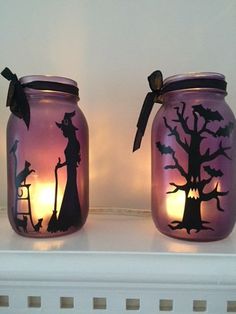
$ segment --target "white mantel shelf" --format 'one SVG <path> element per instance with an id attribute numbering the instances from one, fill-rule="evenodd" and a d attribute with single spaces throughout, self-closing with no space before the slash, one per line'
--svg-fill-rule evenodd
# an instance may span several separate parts
<path id="1" fill-rule="evenodd" d="M 50 239 L 34 239 L 21 237 L 12 231 L 5 213 L 0 214 L 0 313 L 51 313 L 79 313 L 83 314 L 106 313 L 143 313 L 147 314 L 166 313 L 177 313 L 182 314 L 202 312 L 215 314 L 236 313 L 236 230 L 228 238 L 217 242 L 203 243 L 187 242 L 166 237 L 157 231 L 149 215 L 95 214 L 90 214 L 86 224 L 83 229 L 71 235 Z"/>

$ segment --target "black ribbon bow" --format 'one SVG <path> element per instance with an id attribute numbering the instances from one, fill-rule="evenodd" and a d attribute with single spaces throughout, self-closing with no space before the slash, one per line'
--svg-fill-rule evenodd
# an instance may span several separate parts
<path id="1" fill-rule="evenodd" d="M 162 88 L 163 84 L 163 77 L 161 71 L 157 70 L 158 71 L 153 72 L 148 78 L 149 85 L 152 92 L 149 92 L 146 96 L 140 113 L 137 125 L 137 130 L 133 146 L 133 152 L 140 148 L 141 142 L 146 128 L 147 122 L 154 104 L 154 103 L 161 102 L 160 99 L 158 99 L 161 93 Z"/>
<path id="2" fill-rule="evenodd" d="M 1 73 L 2 76 L 7 79 L 10 83 L 7 98 L 7 106 L 9 106 L 12 113 L 18 117 L 18 118 L 23 119 L 27 127 L 27 129 L 29 129 L 30 121 L 30 109 L 28 101 L 25 94 L 24 89 L 21 84 L 16 75 L 12 73 L 10 69 L 6 67 Z"/>

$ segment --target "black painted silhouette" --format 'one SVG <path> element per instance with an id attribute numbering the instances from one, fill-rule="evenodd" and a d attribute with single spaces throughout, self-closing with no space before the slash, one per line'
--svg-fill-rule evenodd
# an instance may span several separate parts
<path id="1" fill-rule="evenodd" d="M 43 218 L 39 218 L 41 219 L 38 219 L 38 223 L 33 226 L 34 230 L 37 232 L 41 231 L 40 230 L 41 227 L 42 229 L 42 224 Z"/>
<path id="2" fill-rule="evenodd" d="M 14 143 L 9 152 L 11 153 L 9 154 L 13 154 L 14 162 L 14 179 L 16 179 L 17 173 L 17 158 L 16 153 L 18 146 L 19 141 L 16 139 Z"/>
<path id="3" fill-rule="evenodd" d="M 58 231 L 57 211 L 57 201 L 58 183 L 58 172 L 57 174 L 58 168 L 56 164 L 54 172 L 55 176 L 55 189 L 54 208 L 53 213 L 49 221 L 47 231 L 53 233 Z M 58 157 L 58 163 L 62 162 L 61 161 L 60 157 L 59 159 Z"/>
<path id="4" fill-rule="evenodd" d="M 22 231 L 20 229 L 21 227 L 26 234 L 27 232 L 27 223 L 28 219 L 26 215 L 23 215 L 23 220 L 18 218 L 15 219 L 15 221 L 16 227 L 18 231 Z"/>
<path id="5" fill-rule="evenodd" d="M 29 175 L 34 172 L 36 171 L 34 169 L 30 170 L 29 167 L 31 166 L 30 162 L 26 161 L 25 160 L 25 165 L 23 169 L 23 171 L 22 169 L 16 177 L 15 179 L 15 183 L 17 190 L 20 186 L 24 185 L 22 186 L 26 185 L 26 180 Z"/>
<path id="6" fill-rule="evenodd" d="M 175 107 L 176 113 L 176 119 L 172 120 L 177 124 L 174 126 L 170 125 L 165 116 L 164 119 L 164 125 L 170 132 L 167 136 L 173 136 L 178 144 L 188 155 L 188 159 L 187 172 L 181 165 L 176 156 L 176 152 L 171 146 L 167 146 L 159 142 L 156 143 L 156 146 L 162 155 L 167 154 L 171 155 L 174 164 L 164 166 L 165 170 L 172 169 L 177 170 L 181 176 L 185 179 L 186 183 L 182 185 L 172 182 L 168 183 L 175 189 L 166 193 L 174 193 L 181 191 L 185 191 L 185 200 L 184 211 L 182 221 L 173 221 L 168 225 L 172 230 L 181 229 L 186 229 L 189 234 L 193 228 L 198 232 L 201 230 L 213 230 L 213 228 L 205 225 L 211 223 L 208 221 L 203 221 L 201 217 L 201 203 L 215 199 L 218 211 L 225 211 L 221 208 L 220 201 L 220 197 L 227 195 L 229 191 L 219 191 L 217 182 L 213 191 L 207 192 L 204 190 L 213 178 L 222 177 L 224 173 L 219 169 L 214 169 L 209 164 L 203 165 L 212 161 L 219 156 L 223 156 L 227 159 L 231 160 L 227 152 L 231 147 L 223 145 L 221 140 L 218 149 L 211 153 L 209 147 L 202 155 L 201 150 L 201 144 L 206 135 L 211 136 L 214 138 L 221 137 L 229 137 L 235 125 L 231 121 L 223 127 L 219 127 L 217 131 L 215 132 L 208 128 L 212 122 L 224 120 L 219 112 L 204 108 L 201 104 L 192 106 L 193 122 L 193 128 L 190 127 L 188 121 L 189 117 L 185 115 L 185 108 L 186 104 L 182 101 L 182 106 Z M 181 135 L 177 128 L 178 125 L 189 138 L 189 141 L 181 139 Z M 201 169 L 202 167 L 208 177 L 204 180 L 201 176 Z"/>
<path id="7" fill-rule="evenodd" d="M 37 224 L 35 226 L 34 224 L 32 216 L 31 204 L 30 195 L 30 188 L 31 184 L 27 183 L 27 179 L 31 173 L 35 172 L 36 170 L 30 169 L 31 163 L 26 160 L 24 167 L 18 174 L 17 171 L 17 163 L 18 163 L 16 154 L 18 146 L 19 141 L 16 139 L 13 145 L 10 150 L 10 153 L 13 154 L 14 162 L 14 169 L 15 191 L 15 197 L 14 206 L 12 210 L 13 211 L 14 219 L 16 226 L 16 228 L 20 231 L 19 227 L 22 227 L 24 232 L 28 232 L 27 231 L 28 220 L 27 215 L 29 216 L 31 224 L 33 228 L 36 232 L 40 232 L 39 231 L 42 226 L 43 217 L 39 219 Z M 23 212 L 18 209 L 18 203 L 26 200 L 28 210 Z M 18 217 L 23 215 L 23 220 Z"/>
<path id="8" fill-rule="evenodd" d="M 57 210 L 53 210 L 53 213 L 49 221 L 47 231 L 53 233 L 58 231 L 57 213 Z"/>
<path id="9" fill-rule="evenodd" d="M 64 114 L 64 118 L 61 123 L 56 122 L 57 127 L 60 128 L 63 134 L 68 140 L 68 142 L 64 152 L 65 156 L 65 160 L 62 164 L 60 158 L 56 165 L 55 170 L 56 185 L 55 190 L 55 201 L 53 213 L 48 225 L 48 232 L 64 231 L 68 230 L 72 226 L 78 227 L 82 224 L 81 209 L 78 192 L 77 185 L 77 168 L 79 165 L 81 159 L 80 156 L 80 144 L 76 137 L 76 131 L 78 130 L 72 123 L 72 118 L 75 114 L 75 110 L 74 112 L 66 113 Z M 58 218 L 56 216 L 57 211 L 56 207 L 57 203 L 57 170 L 65 166 L 66 166 L 67 172 L 67 179 L 62 202 Z"/>
<path id="10" fill-rule="evenodd" d="M 19 141 L 16 139 L 11 149 L 10 148 L 10 153 L 16 154 L 14 153 L 16 153 Z"/>

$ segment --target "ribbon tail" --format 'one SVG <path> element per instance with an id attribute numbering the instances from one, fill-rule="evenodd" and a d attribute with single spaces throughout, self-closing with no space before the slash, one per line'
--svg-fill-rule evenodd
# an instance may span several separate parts
<path id="1" fill-rule="evenodd" d="M 160 96 L 163 84 L 163 79 L 162 72 L 158 70 L 155 70 L 149 77 L 148 75 L 148 80 L 150 88 L 152 91 L 147 94 L 144 101 L 139 117 L 137 125 L 137 130 L 133 146 L 133 152 L 140 148 L 141 143 L 147 124 L 151 111 L 155 102 L 162 102 L 157 98 Z"/>
<path id="2" fill-rule="evenodd" d="M 134 141 L 133 148 L 133 152 L 134 152 L 140 148 L 143 135 L 144 134 L 140 131 L 142 130 L 137 129 Z"/>
<path id="3" fill-rule="evenodd" d="M 144 135 L 148 120 L 149 117 L 155 101 L 155 99 L 158 95 L 157 96 L 157 92 L 149 92 L 146 96 L 140 113 L 137 125 L 137 129 L 138 128 L 136 133 L 134 142 L 133 147 L 133 152 L 140 148 L 141 143 L 143 135 Z"/>

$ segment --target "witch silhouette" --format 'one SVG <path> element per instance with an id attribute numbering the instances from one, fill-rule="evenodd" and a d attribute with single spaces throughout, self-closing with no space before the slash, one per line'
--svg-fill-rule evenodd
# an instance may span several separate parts
<path id="1" fill-rule="evenodd" d="M 72 118 L 75 114 L 75 111 L 69 113 L 65 113 L 63 119 L 60 123 L 56 122 L 57 127 L 61 129 L 63 136 L 67 138 L 68 142 L 66 147 L 64 151 L 65 157 L 65 162 L 62 163 L 60 158 L 58 158 L 58 162 L 56 165 L 55 170 L 56 174 L 59 168 L 66 166 L 67 172 L 67 179 L 61 206 L 54 231 L 64 231 L 68 230 L 71 226 L 77 227 L 82 224 L 81 209 L 78 192 L 77 185 L 77 168 L 79 165 L 81 159 L 80 156 L 80 144 L 76 137 L 76 131 L 78 130 L 72 123 Z"/>

